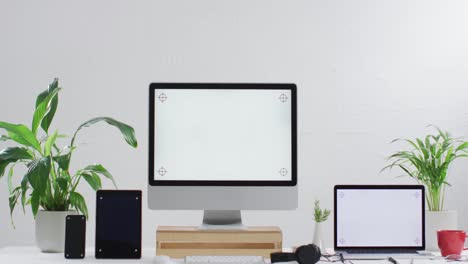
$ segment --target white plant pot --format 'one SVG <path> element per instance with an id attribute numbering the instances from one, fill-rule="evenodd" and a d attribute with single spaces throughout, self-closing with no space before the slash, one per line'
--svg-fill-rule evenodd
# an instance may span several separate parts
<path id="1" fill-rule="evenodd" d="M 425 224 L 426 233 L 425 231 L 426 247 L 426 251 L 439 251 L 437 240 L 437 230 L 454 230 L 458 229 L 458 215 L 456 211 L 426 211 L 425 219 L 426 226 Z"/>
<path id="2" fill-rule="evenodd" d="M 314 244 L 320 248 L 322 250 L 324 250 L 323 245 L 324 247 L 323 238 L 323 229 L 324 227 L 322 222 L 316 222 L 315 225 L 315 227 L 313 239 L 313 244 Z"/>
<path id="3" fill-rule="evenodd" d="M 49 211 L 39 210 L 36 216 L 35 225 L 35 231 L 36 243 L 42 252 L 49 253 L 59 253 L 64 252 L 65 232 L 65 219 L 67 215 L 72 215 L 76 214 L 76 211 Z"/>

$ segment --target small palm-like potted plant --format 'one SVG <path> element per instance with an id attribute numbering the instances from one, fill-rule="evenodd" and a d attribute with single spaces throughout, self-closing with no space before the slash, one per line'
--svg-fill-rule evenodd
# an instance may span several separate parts
<path id="1" fill-rule="evenodd" d="M 87 217 L 88 211 L 84 197 L 77 190 L 77 186 L 82 182 L 86 182 L 95 190 L 101 189 L 101 177 L 111 180 L 115 186 L 114 178 L 105 167 L 99 164 L 93 164 L 74 171 L 70 171 L 70 164 L 73 152 L 77 149 L 76 141 L 77 135 L 82 129 L 103 121 L 119 130 L 128 144 L 133 147 L 137 147 L 137 141 L 133 128 L 112 118 L 106 117 L 100 117 L 91 119 L 79 126 L 71 138 L 70 143 L 63 147 L 59 147 L 57 140 L 66 137 L 55 131 L 50 133 L 49 129 L 58 106 L 58 94 L 61 89 L 58 85 L 58 79 L 55 79 L 48 88 L 37 96 L 31 127 L 21 124 L 14 124 L 0 121 L 0 128 L 7 132 L 0 136 L 0 141 L 10 141 L 18 145 L 7 147 L 0 151 L 0 178 L 7 173 L 7 178 L 9 193 L 9 204 L 11 217 L 16 205 L 21 205 L 24 211 L 26 206 L 30 205 L 36 222 L 36 243 L 43 252 L 64 252 L 64 228 L 66 214 L 82 213 Z M 13 179 L 16 175 L 14 169 L 19 166 L 27 166 L 27 172 L 22 176 L 19 186 L 14 186 Z"/>
<path id="2" fill-rule="evenodd" d="M 323 222 L 325 222 L 328 218 L 331 212 L 329 209 L 322 209 L 320 206 L 320 201 L 316 200 L 314 204 L 314 212 L 315 228 L 313 242 L 316 245 L 320 248 L 323 249 Z"/>
<path id="3" fill-rule="evenodd" d="M 399 168 L 404 174 L 416 180 L 417 183 L 425 186 L 426 192 L 426 203 L 428 211 L 426 211 L 426 249 L 438 251 L 436 233 L 438 229 L 457 229 L 457 211 L 444 211 L 444 201 L 446 189 L 451 184 L 447 181 L 449 168 L 456 159 L 463 157 L 468 157 L 468 143 L 459 138 L 454 138 L 447 132 L 435 127 L 438 133 L 426 135 L 424 138 L 416 138 L 415 140 L 405 139 L 396 139 L 391 143 L 401 141 L 406 142 L 409 148 L 395 153 L 389 157 L 389 164 L 381 170 L 391 169 L 395 167 Z"/>

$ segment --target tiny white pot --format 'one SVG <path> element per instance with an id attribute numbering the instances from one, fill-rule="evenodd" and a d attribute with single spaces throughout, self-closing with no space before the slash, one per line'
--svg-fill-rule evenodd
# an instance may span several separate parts
<path id="1" fill-rule="evenodd" d="M 324 246 L 323 239 L 323 231 L 324 227 L 322 222 L 316 222 L 315 225 L 314 235 L 313 238 L 313 244 L 314 244 L 320 248 L 321 250 L 325 249 L 322 247 Z"/>
<path id="2" fill-rule="evenodd" d="M 67 215 L 72 215 L 76 214 L 76 211 L 49 211 L 39 210 L 36 216 L 35 225 L 35 231 L 36 243 L 42 252 L 47 253 L 59 253 L 64 252 L 65 236 L 65 219 Z"/>
<path id="3" fill-rule="evenodd" d="M 426 233 L 425 231 L 426 247 L 426 251 L 439 251 L 437 239 L 437 230 L 454 230 L 458 229 L 458 215 L 456 211 L 426 211 L 425 220 L 426 226 L 425 224 Z"/>

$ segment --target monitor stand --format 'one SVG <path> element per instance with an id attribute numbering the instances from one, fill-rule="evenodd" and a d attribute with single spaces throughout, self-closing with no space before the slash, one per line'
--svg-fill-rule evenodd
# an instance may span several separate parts
<path id="1" fill-rule="evenodd" d="M 242 225 L 241 210 L 204 210 L 203 222 L 199 229 L 204 230 L 233 230 L 246 229 L 246 226 Z"/>

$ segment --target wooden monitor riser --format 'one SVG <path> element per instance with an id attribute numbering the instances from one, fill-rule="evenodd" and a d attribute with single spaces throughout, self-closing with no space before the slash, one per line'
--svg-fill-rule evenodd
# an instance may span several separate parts
<path id="1" fill-rule="evenodd" d="M 157 228 L 156 237 L 156 255 L 167 255 L 173 258 L 182 258 L 186 256 L 201 255 L 246 255 L 270 257 L 270 253 L 274 252 L 278 252 L 282 250 L 282 233 L 280 228 L 272 226 L 267 227 L 265 226 L 259 227 L 255 226 L 240 230 L 202 230 L 197 227 L 191 226 L 181 227 L 183 226 L 161 226 Z"/>

